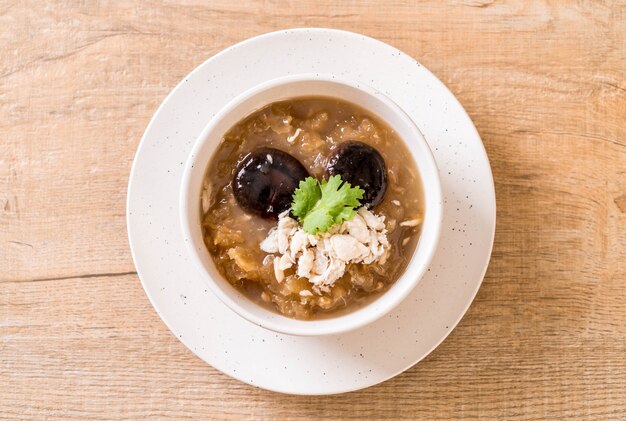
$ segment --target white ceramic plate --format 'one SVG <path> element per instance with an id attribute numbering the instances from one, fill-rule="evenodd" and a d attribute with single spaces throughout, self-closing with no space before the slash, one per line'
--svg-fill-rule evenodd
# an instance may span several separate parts
<path id="1" fill-rule="evenodd" d="M 137 151 L 130 178 L 127 209 L 128 232 L 135 265 L 149 299 L 170 330 L 195 354 L 225 374 L 261 388 L 292 394 L 333 394 L 361 389 L 389 379 L 417 363 L 442 342 L 463 316 L 481 284 L 490 256 L 495 229 L 495 194 L 489 162 L 477 131 L 460 104 L 441 82 L 415 60 L 387 44 L 358 34 L 328 29 L 296 29 L 266 34 L 243 42 L 221 52 L 198 67 L 175 88 L 160 106 L 149 125 Z M 361 81 L 385 93 L 412 117 L 430 145 L 440 170 L 444 202 L 443 232 L 438 250 L 427 274 L 407 299 L 388 315 L 372 324 L 347 334 L 322 337 L 294 337 L 265 330 L 239 317 L 212 295 L 187 257 L 181 234 L 178 202 L 183 167 L 195 139 L 210 119 L 232 98 L 258 84 L 284 75 L 316 72 L 341 76 Z"/>

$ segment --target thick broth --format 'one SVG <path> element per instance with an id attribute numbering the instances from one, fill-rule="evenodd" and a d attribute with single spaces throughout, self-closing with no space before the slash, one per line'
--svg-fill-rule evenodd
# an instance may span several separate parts
<path id="1" fill-rule="evenodd" d="M 417 169 L 406 146 L 393 130 L 372 114 L 353 104 L 338 99 L 322 97 L 303 97 L 271 104 L 243 119 L 227 133 L 211 160 L 205 178 L 201 201 L 203 218 L 202 223 L 205 244 L 221 274 L 233 285 L 254 301 L 292 318 L 305 319 L 335 316 L 355 309 L 369 302 L 389 287 L 404 271 L 417 245 L 421 224 L 414 227 L 399 225 L 403 221 L 416 219 L 421 222 L 423 214 L 422 187 Z M 238 205 L 233 195 L 231 182 L 240 158 L 259 147 L 268 146 L 290 153 L 306 167 L 311 175 L 321 179 L 325 172 L 327 155 L 340 143 L 348 140 L 357 140 L 371 145 L 381 153 L 385 160 L 388 172 L 388 187 L 383 201 L 373 209 L 374 213 L 385 215 L 389 241 L 391 245 L 390 255 L 384 264 L 352 264 L 341 279 L 335 283 L 330 292 L 305 298 L 298 295 L 301 290 L 311 288 L 307 279 L 292 276 L 280 283 L 276 281 L 271 260 L 258 246 L 276 222 L 245 213 Z"/>

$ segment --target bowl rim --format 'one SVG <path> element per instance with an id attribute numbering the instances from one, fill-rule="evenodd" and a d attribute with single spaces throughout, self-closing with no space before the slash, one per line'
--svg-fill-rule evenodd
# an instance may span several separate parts
<path id="1" fill-rule="evenodd" d="M 443 216 L 443 200 L 439 170 L 430 147 L 418 127 L 406 112 L 385 94 L 359 81 L 322 73 L 300 73 L 271 79 L 255 86 L 232 98 L 221 110 L 211 117 L 195 140 L 190 154 L 184 165 L 179 198 L 180 220 L 182 235 L 189 255 L 200 275 L 211 291 L 228 307 L 239 316 L 259 326 L 276 332 L 299 336 L 318 336 L 345 333 L 362 327 L 373 322 L 388 313 L 402 302 L 420 282 L 436 253 L 441 235 Z M 396 279 L 391 287 L 380 296 L 389 294 L 402 278 L 411 277 L 412 281 L 406 281 L 403 289 L 395 292 L 395 297 L 384 306 L 372 306 L 380 297 L 353 312 L 325 319 L 298 320 L 262 309 L 273 317 L 264 319 L 249 311 L 241 305 L 216 282 L 203 263 L 194 244 L 192 228 L 196 223 L 189 218 L 192 203 L 199 206 L 200 191 L 196 192 L 191 191 L 192 176 L 198 172 L 195 159 L 199 152 L 211 138 L 211 134 L 222 121 L 234 110 L 248 100 L 280 86 L 302 82 L 323 82 L 343 85 L 360 91 L 380 102 L 393 111 L 416 136 L 414 140 L 420 143 L 422 152 L 426 152 L 424 158 L 429 164 L 431 199 L 425 199 L 425 213 L 434 214 L 429 224 L 434 224 L 433 238 L 419 262 L 415 262 L 415 257 L 422 241 L 419 241 L 403 273 Z M 204 175 L 215 151 L 213 150 L 207 160 L 201 164 L 202 170 L 200 174 Z M 424 168 L 419 166 L 412 150 L 408 148 L 416 162 L 422 183 L 424 183 Z M 242 112 L 236 121 L 240 121 L 260 108 Z M 287 96 L 282 98 L 265 101 L 261 108 L 269 104 L 295 97 Z M 360 104 L 358 105 L 387 123 L 390 124 L 369 107 Z M 286 326 L 275 320 L 287 319 L 293 326 Z M 234 286 L 230 286 L 234 293 L 241 295 Z M 206 246 L 202 242 L 202 246 L 207 254 Z M 406 143 L 403 137 L 399 136 L 402 141 Z"/>

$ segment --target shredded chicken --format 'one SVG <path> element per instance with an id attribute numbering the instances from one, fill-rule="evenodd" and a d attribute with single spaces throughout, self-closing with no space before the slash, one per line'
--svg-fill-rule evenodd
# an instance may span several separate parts
<path id="1" fill-rule="evenodd" d="M 281 214 L 277 225 L 260 244 L 260 248 L 267 253 L 275 256 L 273 262 L 276 279 L 280 284 L 285 278 L 285 271 L 295 265 L 295 273 L 299 277 L 308 279 L 313 286 L 313 291 L 318 294 L 328 289 L 343 276 L 348 265 L 352 263 L 368 264 L 386 261 L 390 247 L 385 226 L 385 216 L 376 215 L 362 206 L 354 218 L 332 228 L 328 232 L 312 235 L 305 233 L 296 220 L 292 219 L 287 211 Z"/>

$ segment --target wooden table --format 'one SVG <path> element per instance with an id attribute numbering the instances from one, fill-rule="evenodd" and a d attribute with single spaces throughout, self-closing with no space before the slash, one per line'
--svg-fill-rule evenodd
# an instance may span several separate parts
<path id="1" fill-rule="evenodd" d="M 626 2 L 482 0 L 372 3 L 331 1 L 285 2 L 189 1 L 185 2 L 69 1 L 0 3 L 0 418 L 108 419 L 113 418 L 241 418 L 292 419 L 327 417 L 355 418 L 626 419 Z M 150 305 L 135 272 L 126 238 L 125 197 L 130 167 L 138 142 L 156 107 L 183 76 L 215 52 L 259 33 L 296 26 L 334 27 L 360 32 L 383 40 L 418 58 L 456 94 L 477 126 L 489 154 L 495 177 L 498 205 L 497 235 L 489 271 L 472 307 L 452 335 L 426 359 L 402 375 L 379 386 L 340 396 L 311 398 L 280 395 L 259 390 L 230 379 L 194 356 L 169 332 Z"/>

